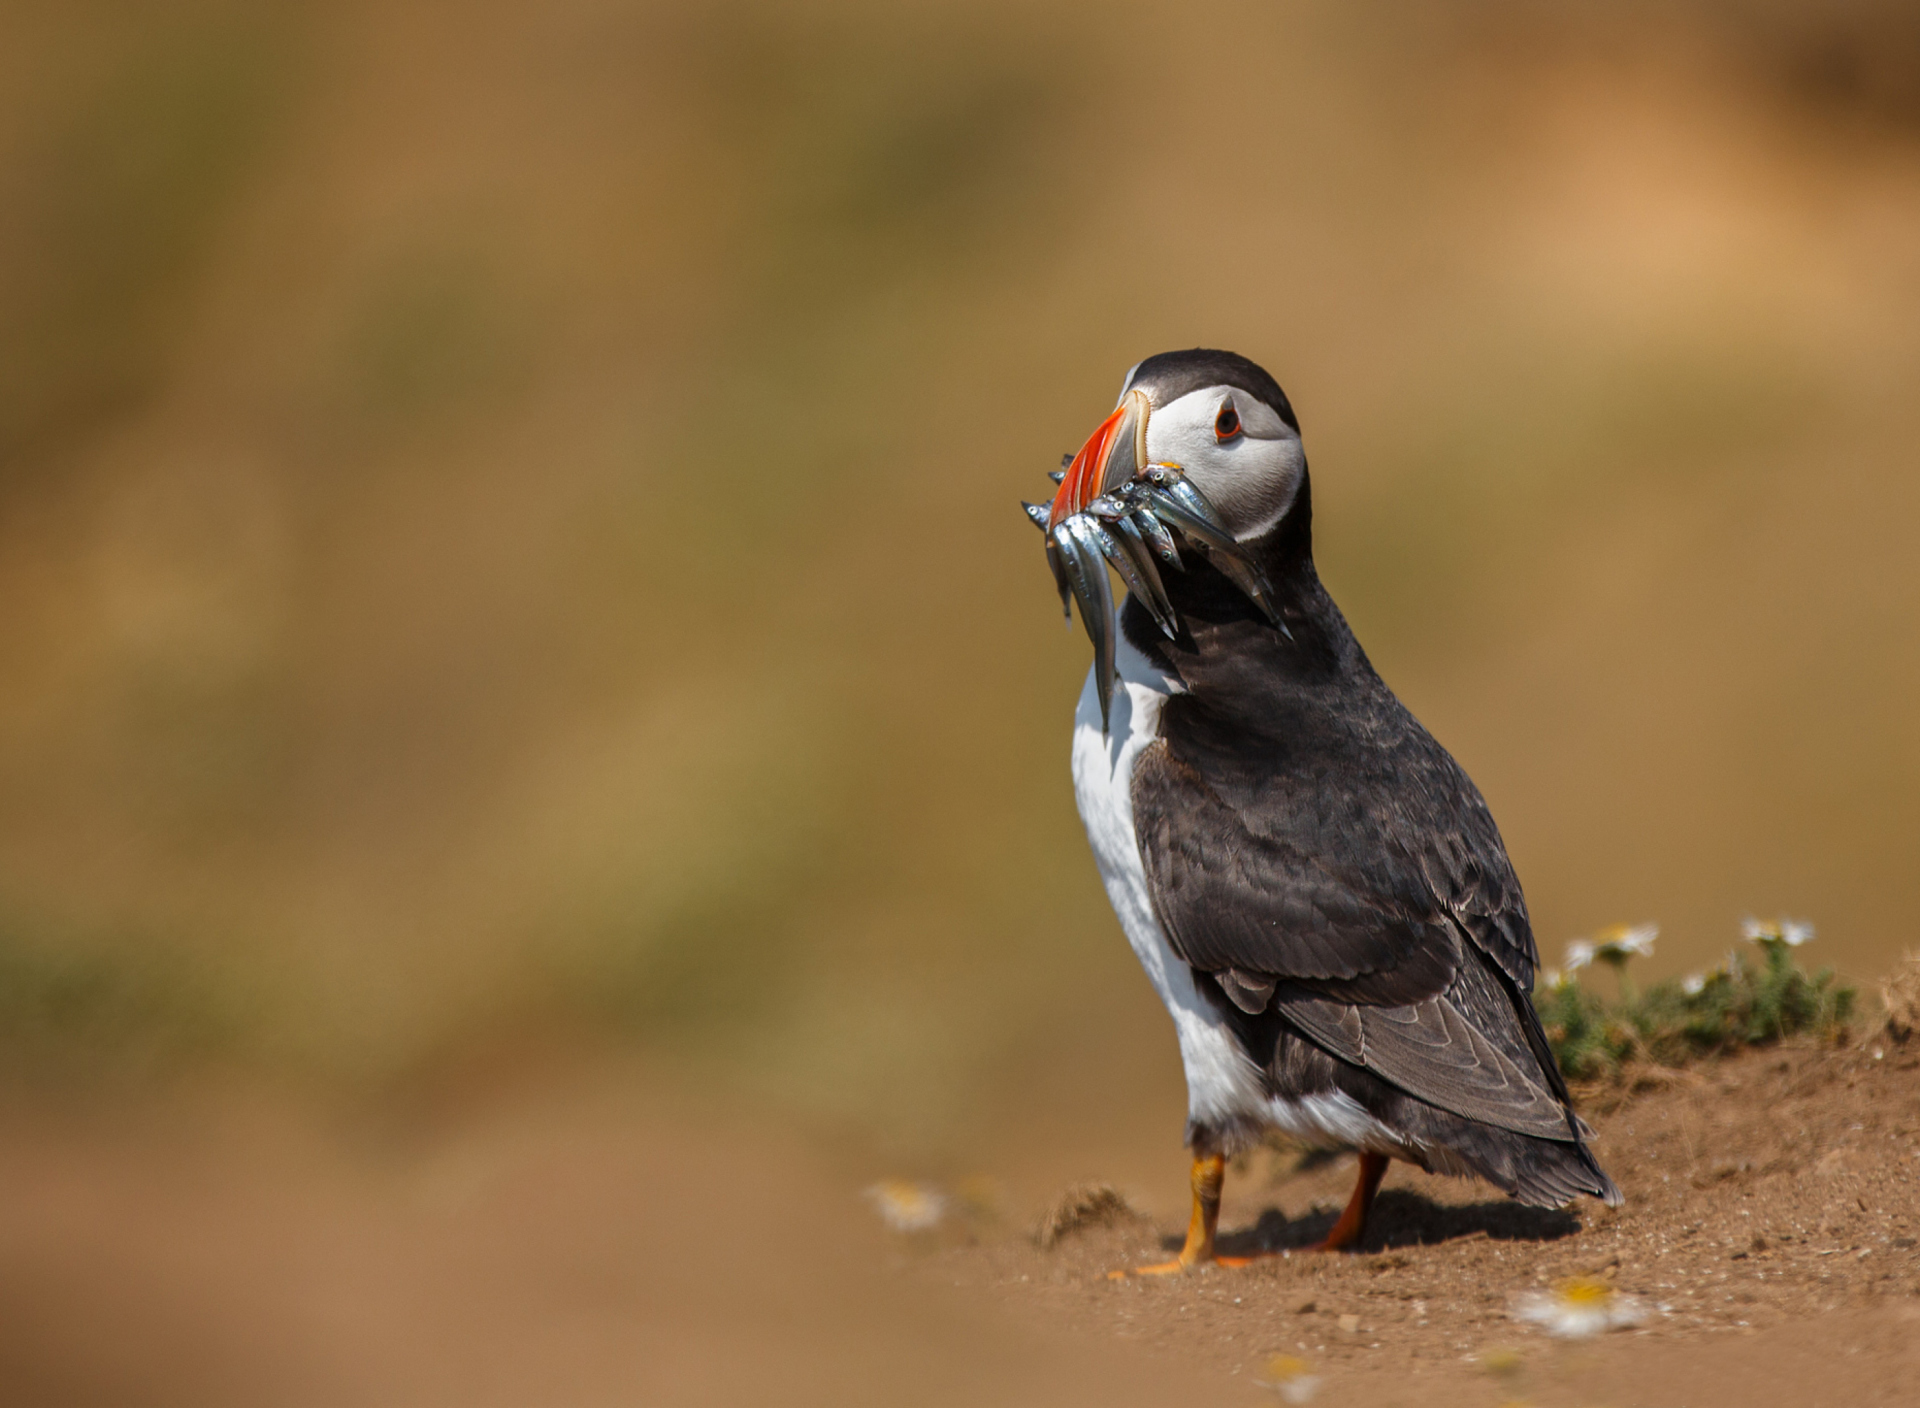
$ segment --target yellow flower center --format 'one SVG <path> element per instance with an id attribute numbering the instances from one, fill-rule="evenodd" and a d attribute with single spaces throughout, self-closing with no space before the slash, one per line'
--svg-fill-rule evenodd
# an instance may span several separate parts
<path id="1" fill-rule="evenodd" d="M 1306 1360 L 1290 1355 L 1273 1355 L 1266 1361 L 1266 1372 L 1269 1379 L 1274 1382 L 1284 1382 L 1305 1375 L 1310 1367 Z"/>
<path id="2" fill-rule="evenodd" d="M 1586 1278 L 1575 1278 L 1558 1283 L 1556 1294 L 1561 1301 L 1573 1307 L 1584 1308 L 1602 1305 L 1612 1297 L 1614 1290 L 1603 1282 Z"/>

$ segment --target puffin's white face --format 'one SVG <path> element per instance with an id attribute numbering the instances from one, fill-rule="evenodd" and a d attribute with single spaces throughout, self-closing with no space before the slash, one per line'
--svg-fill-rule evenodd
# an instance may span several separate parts
<path id="1" fill-rule="evenodd" d="M 1278 523 L 1295 500 L 1306 464 L 1299 434 L 1271 407 L 1243 389 L 1223 385 L 1194 390 L 1147 414 L 1145 441 L 1148 461 L 1180 467 L 1241 543 L 1257 538 Z"/>

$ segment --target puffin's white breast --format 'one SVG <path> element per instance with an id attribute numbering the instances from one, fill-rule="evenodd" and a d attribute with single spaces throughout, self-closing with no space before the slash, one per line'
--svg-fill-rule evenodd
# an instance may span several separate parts
<path id="1" fill-rule="evenodd" d="M 1259 1073 L 1195 985 L 1190 968 L 1170 948 L 1154 915 L 1135 830 L 1131 791 L 1133 769 L 1141 751 L 1157 738 L 1161 708 L 1168 696 L 1182 688 L 1128 641 L 1116 624 L 1116 664 L 1120 681 L 1111 703 L 1111 727 L 1103 734 L 1096 685 L 1091 670 L 1079 699 L 1073 736 L 1072 763 L 1078 805 L 1108 897 L 1135 953 L 1174 1020 L 1189 1089 L 1189 1120 L 1211 1124 L 1261 1118 L 1266 1114 Z"/>

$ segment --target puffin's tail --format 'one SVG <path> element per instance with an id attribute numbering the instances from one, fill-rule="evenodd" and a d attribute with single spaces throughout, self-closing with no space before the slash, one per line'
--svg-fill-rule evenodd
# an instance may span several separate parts
<path id="1" fill-rule="evenodd" d="M 1622 1193 L 1582 1140 L 1555 1140 L 1517 1133 L 1476 1122 L 1447 1120 L 1455 1127 L 1446 1131 L 1444 1144 L 1435 1149 L 1434 1171 L 1477 1174 L 1525 1205 L 1562 1208 L 1580 1196 L 1593 1197 L 1614 1208 L 1624 1202 Z"/>
<path id="2" fill-rule="evenodd" d="M 1528 1143 L 1534 1146 L 1525 1151 L 1510 1185 L 1503 1185 L 1509 1194 L 1521 1202 L 1537 1206 L 1563 1206 L 1582 1195 L 1597 1198 L 1610 1207 L 1619 1207 L 1625 1199 L 1619 1188 L 1599 1164 L 1585 1144 L 1529 1139 Z"/>

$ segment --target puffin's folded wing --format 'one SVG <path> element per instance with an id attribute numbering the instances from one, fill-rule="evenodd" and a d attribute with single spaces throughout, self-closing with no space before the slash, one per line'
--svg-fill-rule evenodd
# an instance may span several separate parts
<path id="1" fill-rule="evenodd" d="M 1364 1007 L 1311 997 L 1292 998 L 1283 992 L 1277 1009 L 1317 1043 L 1335 1055 L 1370 1070 L 1434 1106 L 1483 1123 L 1537 1137 L 1566 1141 L 1576 1138 L 1566 1106 L 1536 1076 L 1498 1047 L 1447 995 L 1406 1007 Z"/>
<path id="2" fill-rule="evenodd" d="M 1537 966 L 1537 956 L 1524 897 L 1489 812 L 1475 788 L 1462 776 L 1461 825 L 1423 858 L 1424 871 L 1432 891 L 1476 947 L 1498 966 L 1522 992 L 1532 990 Z"/>
<path id="3" fill-rule="evenodd" d="M 1463 935 L 1523 992 L 1532 990 L 1537 959 L 1523 894 L 1485 801 L 1454 760 L 1402 710 L 1395 714 L 1398 737 L 1378 747 L 1344 738 L 1296 747 L 1274 735 L 1249 759 L 1248 740 L 1238 728 L 1220 725 L 1193 709 L 1180 716 L 1185 726 L 1177 754 L 1164 738 L 1141 754 L 1131 782 L 1138 840 L 1163 924 L 1195 967 L 1338 979 L 1388 973 L 1443 946 L 1442 929 Z M 1429 961 L 1388 990 L 1354 994 L 1363 1002 L 1413 1001 L 1442 992 L 1447 978 Z"/>
<path id="4" fill-rule="evenodd" d="M 1250 814 L 1156 745 L 1137 762 L 1132 785 L 1138 844 L 1157 916 L 1177 953 L 1192 966 L 1214 974 L 1231 973 L 1226 989 L 1236 1000 L 1256 994 L 1265 978 L 1325 980 L 1345 995 L 1376 1002 L 1411 1003 L 1442 993 L 1452 979 L 1459 951 L 1418 859 L 1382 845 L 1336 847 L 1317 843 L 1312 818 Z M 1342 853 L 1365 858 L 1366 871 L 1350 860 L 1336 866 L 1325 857 Z"/>
<path id="5" fill-rule="evenodd" d="M 1524 996 L 1532 975 L 1532 946 L 1525 908 L 1496 831 L 1477 843 L 1473 818 L 1485 808 L 1454 768 L 1467 797 L 1456 793 L 1432 807 L 1466 825 L 1439 824 L 1445 817 L 1409 817 L 1389 799 L 1396 789 L 1274 776 L 1263 786 L 1211 775 L 1172 755 L 1163 742 L 1142 752 L 1132 781 L 1137 836 L 1155 913 L 1174 951 L 1192 967 L 1216 976 L 1223 993 L 1243 1011 L 1278 1010 L 1318 1045 L 1442 1109 L 1516 1132 L 1561 1140 L 1575 1138 L 1557 1069 Z"/>

